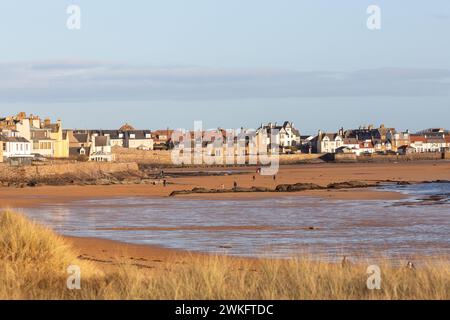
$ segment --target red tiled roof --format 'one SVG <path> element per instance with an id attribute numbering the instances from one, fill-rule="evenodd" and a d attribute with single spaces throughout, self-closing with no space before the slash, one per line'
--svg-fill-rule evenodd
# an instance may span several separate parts
<path id="1" fill-rule="evenodd" d="M 411 143 L 418 142 L 424 142 L 424 144 L 427 140 L 428 139 L 424 136 L 412 135 L 410 139 Z"/>

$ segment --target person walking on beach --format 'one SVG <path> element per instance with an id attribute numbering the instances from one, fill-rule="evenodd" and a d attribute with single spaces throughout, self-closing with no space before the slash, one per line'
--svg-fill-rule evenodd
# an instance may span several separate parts
<path id="1" fill-rule="evenodd" d="M 254 174 L 252 178 L 254 182 L 256 178 Z"/>
<path id="2" fill-rule="evenodd" d="M 167 185 L 167 180 L 164 179 L 163 182 L 163 186 L 166 187 Z"/>
<path id="3" fill-rule="evenodd" d="M 273 178 L 274 182 L 276 179 L 276 175 L 274 175 Z"/>
<path id="4" fill-rule="evenodd" d="M 233 184 L 233 189 L 236 190 L 237 188 L 237 183 L 235 180 Z"/>

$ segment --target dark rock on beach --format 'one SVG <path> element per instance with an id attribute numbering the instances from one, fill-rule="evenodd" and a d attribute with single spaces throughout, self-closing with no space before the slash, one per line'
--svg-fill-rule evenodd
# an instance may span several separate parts
<path id="1" fill-rule="evenodd" d="M 370 184 L 360 181 L 347 181 L 349 182 L 344 182 L 332 183 L 327 186 L 327 189 L 346 189 L 359 188 L 363 188 L 374 187 L 378 185 L 376 184 Z"/>
<path id="2" fill-rule="evenodd" d="M 316 190 L 324 189 L 325 188 L 321 186 L 316 184 L 308 183 L 298 183 L 294 184 L 284 184 L 278 185 L 275 189 L 275 191 L 280 192 L 295 192 L 299 191 Z"/>

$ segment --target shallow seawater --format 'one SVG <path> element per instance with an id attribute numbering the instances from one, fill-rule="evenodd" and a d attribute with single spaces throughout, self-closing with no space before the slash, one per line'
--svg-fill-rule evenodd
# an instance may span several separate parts
<path id="1" fill-rule="evenodd" d="M 409 199 L 397 201 L 361 200 L 355 201 L 333 200 L 301 196 L 291 196 L 249 200 L 203 200 L 172 198 L 119 198 L 88 200 L 43 206 L 38 208 L 28 208 L 23 210 L 28 216 L 51 227 L 56 231 L 65 235 L 103 238 L 141 244 L 148 244 L 180 249 L 244 256 L 290 257 L 306 253 L 329 260 L 341 259 L 343 255 L 363 257 L 383 256 L 388 258 L 405 259 L 420 256 L 450 256 L 450 184 L 423 184 L 402 186 L 383 186 L 382 190 L 399 191 L 409 195 Z"/>

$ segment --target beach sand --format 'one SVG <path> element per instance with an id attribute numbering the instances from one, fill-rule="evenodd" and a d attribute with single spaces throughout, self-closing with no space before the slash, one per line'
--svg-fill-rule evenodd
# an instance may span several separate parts
<path id="1" fill-rule="evenodd" d="M 274 188 L 279 184 L 306 183 L 316 183 L 324 186 L 330 183 L 355 180 L 373 183 L 379 181 L 398 181 L 417 182 L 435 180 L 450 180 L 450 162 L 424 162 L 373 164 L 317 164 L 282 166 L 276 178 L 260 176 L 255 173 L 255 168 L 239 168 L 241 174 L 218 176 L 192 176 L 170 177 L 170 172 L 185 173 L 196 169 L 175 169 L 167 170 L 167 179 L 169 183 L 165 188 L 162 184 L 152 185 L 118 185 L 96 186 L 51 186 L 16 188 L 0 187 L 0 207 L 21 208 L 42 205 L 48 203 L 57 203 L 94 198 L 127 197 L 166 197 L 174 190 L 192 189 L 194 187 L 219 188 L 223 185 L 228 188 L 232 187 L 235 180 L 240 187 L 250 187 L 254 186 Z M 133 264 L 143 268 L 164 268 L 168 264 L 173 265 L 182 264 L 186 258 L 203 254 L 163 248 L 155 246 L 128 244 L 115 241 L 92 238 L 65 237 L 79 253 L 81 259 L 89 260 L 105 268 L 115 267 L 124 262 Z M 376 191 L 372 189 L 357 189 L 347 190 L 319 190 L 294 193 L 239 193 L 217 194 L 200 194 L 176 197 L 185 197 L 203 199 L 249 199 L 285 196 L 302 195 L 350 200 L 357 199 L 400 199 L 405 197 L 399 193 Z M 197 169 L 203 171 L 223 171 L 229 169 L 219 168 L 211 169 Z"/>
<path id="2" fill-rule="evenodd" d="M 243 167 L 238 169 L 244 173 L 219 176 L 192 176 L 170 177 L 171 173 L 192 171 L 196 169 L 167 169 L 166 178 L 169 184 L 165 187 L 161 184 L 99 185 L 80 186 L 76 185 L 60 186 L 48 186 L 17 188 L 0 187 L 0 207 L 17 208 L 35 206 L 47 203 L 58 203 L 70 201 L 96 198 L 97 199 L 115 197 L 167 197 L 172 191 L 191 189 L 195 187 L 214 188 L 220 189 L 222 185 L 226 188 L 232 188 L 234 181 L 241 187 L 253 187 L 251 186 L 274 188 L 280 184 L 307 183 L 316 183 L 324 186 L 330 183 L 356 180 L 371 183 L 389 181 L 417 182 L 435 180 L 450 180 L 450 162 L 442 161 L 436 162 L 429 161 L 425 162 L 393 163 L 342 164 L 313 164 L 281 166 L 275 180 L 270 176 L 261 176 L 255 173 L 255 167 Z M 400 199 L 404 196 L 398 193 L 377 191 L 370 189 L 353 189 L 351 190 L 320 190 L 291 193 L 287 195 L 297 194 L 347 200 L 372 199 L 377 200 Z M 280 196 L 285 196 L 287 193 L 230 193 L 226 194 L 199 194 L 183 196 L 193 198 L 206 199 L 253 199 L 261 197 Z M 226 168 L 203 169 L 196 170 L 201 171 L 230 170 Z"/>
<path id="3" fill-rule="evenodd" d="M 149 245 L 130 244 L 111 240 L 95 238 L 72 237 L 63 236 L 79 255 L 80 259 L 92 262 L 103 270 L 108 270 L 119 267 L 122 263 L 136 266 L 145 269 L 156 269 L 165 268 L 168 264 L 171 265 L 183 264 L 185 260 L 195 257 L 204 256 L 205 254 L 172 249 Z"/>

